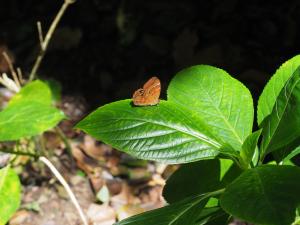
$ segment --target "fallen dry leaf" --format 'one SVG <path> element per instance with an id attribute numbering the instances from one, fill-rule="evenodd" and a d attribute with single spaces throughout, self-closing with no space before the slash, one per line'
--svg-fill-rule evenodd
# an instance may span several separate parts
<path id="1" fill-rule="evenodd" d="M 133 195 L 133 191 L 131 189 L 128 185 L 127 183 L 123 183 L 121 192 L 117 195 L 111 197 L 110 201 L 113 208 L 117 210 L 124 205 L 131 204 L 137 204 L 141 203 L 140 199 L 137 197 Z"/>
<path id="2" fill-rule="evenodd" d="M 84 154 L 82 150 L 76 145 L 72 145 L 72 154 L 76 161 L 78 167 L 82 170 L 87 174 L 91 174 L 93 173 L 95 168 L 98 167 L 97 161 L 91 158 Z"/>
<path id="3" fill-rule="evenodd" d="M 16 212 L 10 220 L 10 225 L 21 225 L 30 220 L 31 214 L 29 211 L 25 210 L 20 210 Z"/>
<path id="4" fill-rule="evenodd" d="M 104 156 L 111 152 L 112 150 L 112 148 L 106 144 L 98 143 L 97 142 L 95 139 L 88 135 L 85 135 L 83 141 L 82 145 L 80 146 L 87 155 L 95 159 L 102 161 L 104 160 Z"/>
<path id="5" fill-rule="evenodd" d="M 87 211 L 87 216 L 90 222 L 94 225 L 111 225 L 116 222 L 116 214 L 114 209 L 107 204 L 106 204 L 99 205 L 94 203 L 90 205 Z"/>
<path id="6" fill-rule="evenodd" d="M 145 212 L 145 211 L 140 205 L 132 204 L 126 204 L 128 205 L 124 205 L 117 210 L 117 216 L 118 220 L 122 220 L 132 216 L 135 215 Z"/>

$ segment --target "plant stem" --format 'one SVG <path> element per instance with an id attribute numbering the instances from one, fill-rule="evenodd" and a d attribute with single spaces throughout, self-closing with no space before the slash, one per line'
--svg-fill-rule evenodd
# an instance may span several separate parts
<path id="1" fill-rule="evenodd" d="M 75 196 L 67 182 L 65 180 L 59 172 L 55 167 L 46 157 L 42 156 L 38 158 L 40 159 L 39 160 L 45 164 L 51 171 L 63 186 L 68 194 L 72 202 L 77 210 L 84 225 L 88 225 L 88 222 L 84 214 L 82 209 L 79 204 Z"/>
<path id="2" fill-rule="evenodd" d="M 211 197 L 212 196 L 216 196 L 223 193 L 225 190 L 225 188 L 221 189 L 220 189 L 213 192 L 208 193 L 208 195 L 207 196 Z"/>
<path id="3" fill-rule="evenodd" d="M 24 155 L 36 158 L 40 157 L 39 156 L 38 154 L 30 153 L 29 152 L 17 151 L 5 149 L 1 149 L 0 152 L 8 153 L 18 155 Z"/>
<path id="4" fill-rule="evenodd" d="M 39 37 L 40 41 L 43 40 L 40 44 L 40 50 L 39 54 L 36 59 L 36 60 L 32 69 L 29 77 L 29 81 L 31 81 L 35 78 L 36 74 L 37 71 L 43 59 L 47 49 L 49 43 L 56 28 L 64 13 L 70 4 L 74 3 L 76 1 L 70 0 L 64 0 L 64 3 L 57 14 L 52 23 L 44 39 L 42 37 L 40 24 L 38 27 Z"/>
<path id="5" fill-rule="evenodd" d="M 13 66 L 12 60 L 10 59 L 9 55 L 5 52 L 2 53 L 9 67 L 10 71 L 15 83 L 17 86 L 18 87 L 20 88 L 21 86 L 19 81 L 18 78 L 17 74 Z"/>

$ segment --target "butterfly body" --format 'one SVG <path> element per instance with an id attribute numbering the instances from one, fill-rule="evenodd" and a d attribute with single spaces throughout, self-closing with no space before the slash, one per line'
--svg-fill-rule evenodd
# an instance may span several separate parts
<path id="1" fill-rule="evenodd" d="M 143 88 L 141 88 L 135 91 L 133 95 L 133 104 L 136 106 L 150 106 L 157 105 L 159 102 L 159 98 L 161 90 L 161 85 L 160 80 L 156 77 L 152 77 L 144 84 Z"/>

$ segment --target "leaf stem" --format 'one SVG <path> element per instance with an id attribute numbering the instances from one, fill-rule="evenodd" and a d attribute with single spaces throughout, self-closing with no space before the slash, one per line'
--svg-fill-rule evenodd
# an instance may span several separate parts
<path id="1" fill-rule="evenodd" d="M 224 188 L 222 189 L 221 189 L 211 192 L 207 194 L 207 197 L 216 196 L 222 194 L 225 190 L 225 188 Z"/>
<path id="2" fill-rule="evenodd" d="M 7 149 L 1 149 L 0 152 L 8 153 L 18 155 L 24 155 L 36 158 L 36 160 L 39 156 L 40 158 L 40 155 L 33 153 L 20 151 L 16 151 Z"/>

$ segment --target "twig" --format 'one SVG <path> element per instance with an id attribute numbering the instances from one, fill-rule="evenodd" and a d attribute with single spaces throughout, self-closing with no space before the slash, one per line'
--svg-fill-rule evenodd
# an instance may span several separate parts
<path id="1" fill-rule="evenodd" d="M 40 47 L 43 48 L 43 43 L 44 39 L 43 41 L 43 35 L 41 23 L 39 20 L 37 23 L 38 35 L 40 43 Z"/>
<path id="2" fill-rule="evenodd" d="M 15 70 L 14 69 L 13 64 L 10 58 L 6 52 L 5 51 L 2 53 L 8 65 L 13 78 L 17 86 L 20 88 L 21 86 L 19 82 L 17 74 Z"/>
<path id="3" fill-rule="evenodd" d="M 29 156 L 34 158 L 38 158 L 39 156 L 40 155 L 36 155 L 38 154 L 27 152 L 17 150 L 19 151 L 17 151 L 6 149 L 1 149 L 0 152 L 2 152 L 18 155 L 24 155 Z"/>
<path id="4" fill-rule="evenodd" d="M 65 11 L 68 7 L 68 6 L 76 1 L 72 0 L 64 0 L 64 3 L 57 14 L 52 23 L 50 26 L 49 30 L 48 30 L 46 35 L 45 38 L 41 37 L 40 36 L 39 39 L 44 41 L 41 44 L 41 48 L 39 54 L 36 59 L 36 60 L 32 69 L 29 77 L 29 81 L 31 81 L 35 78 L 36 74 L 37 71 L 41 63 L 46 51 L 50 40 L 57 26 Z M 39 36 L 41 35 L 39 28 L 38 27 Z"/>
<path id="5" fill-rule="evenodd" d="M 20 84 L 24 84 L 24 82 L 21 68 L 19 67 L 17 67 L 17 73 Z"/>
<path id="6" fill-rule="evenodd" d="M 84 225 L 88 225 L 88 222 L 84 214 L 82 209 L 79 204 L 75 196 L 67 182 L 65 180 L 59 172 L 55 167 L 48 159 L 43 156 L 42 156 L 38 158 L 40 159 L 39 160 L 45 164 L 52 172 L 59 181 L 63 186 L 67 192 L 72 202 L 76 208 Z"/>

